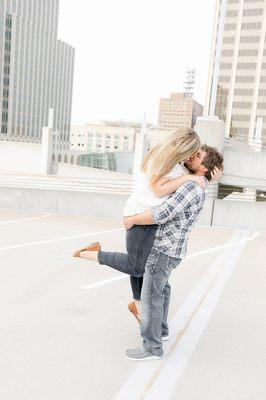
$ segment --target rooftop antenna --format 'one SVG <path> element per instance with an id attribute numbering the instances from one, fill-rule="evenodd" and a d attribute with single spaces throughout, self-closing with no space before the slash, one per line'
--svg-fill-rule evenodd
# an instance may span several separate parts
<path id="1" fill-rule="evenodd" d="M 195 78 L 195 69 L 193 69 L 187 68 L 186 71 L 185 79 L 184 83 L 185 95 L 187 97 L 193 97 L 194 92 Z"/>

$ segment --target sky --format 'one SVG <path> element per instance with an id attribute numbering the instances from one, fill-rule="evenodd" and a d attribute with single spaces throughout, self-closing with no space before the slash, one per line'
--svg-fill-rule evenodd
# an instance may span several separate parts
<path id="1" fill-rule="evenodd" d="M 98 120 L 120 120 L 141 121 L 145 112 L 149 122 L 157 123 L 160 97 L 169 97 L 172 92 L 183 90 L 183 84 L 186 68 L 196 68 L 196 83 L 193 97 L 204 106 L 205 100 L 215 5 L 216 0 L 60 0 L 58 38 L 75 47 L 75 61 L 72 118 L 72 125 L 79 125 Z"/>

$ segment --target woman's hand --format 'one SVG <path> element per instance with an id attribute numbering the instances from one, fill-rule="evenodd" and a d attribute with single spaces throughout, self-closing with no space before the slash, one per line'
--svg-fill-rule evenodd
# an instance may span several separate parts
<path id="1" fill-rule="evenodd" d="M 131 218 L 130 217 L 126 217 L 123 219 L 123 223 L 126 230 L 129 230 L 134 225 L 131 221 Z"/>
<path id="2" fill-rule="evenodd" d="M 222 172 L 224 172 L 217 167 L 214 167 L 213 171 L 211 171 L 211 182 L 218 181 L 222 175 Z"/>

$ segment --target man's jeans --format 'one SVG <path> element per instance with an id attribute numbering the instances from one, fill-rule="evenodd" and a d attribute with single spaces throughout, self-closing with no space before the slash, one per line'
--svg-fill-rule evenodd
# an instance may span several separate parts
<path id="1" fill-rule="evenodd" d="M 106 265 L 124 273 L 131 275 L 135 277 L 142 277 L 144 273 L 145 269 L 146 262 L 154 241 L 154 238 L 158 225 L 151 225 L 143 226 L 135 225 L 127 231 L 126 238 L 126 245 L 127 253 L 113 252 L 106 252 L 100 251 L 98 254 L 98 262 L 102 265 Z"/>
<path id="2" fill-rule="evenodd" d="M 151 353 L 155 355 L 160 355 L 163 353 L 162 346 L 162 335 L 167 335 L 169 330 L 167 321 L 170 299 L 171 289 L 168 280 L 173 269 L 179 265 L 182 259 L 170 257 L 162 253 L 158 252 L 152 248 L 147 260 L 143 282 L 141 297 L 142 306 L 141 329 L 141 335 L 143 339 L 143 348 Z"/>

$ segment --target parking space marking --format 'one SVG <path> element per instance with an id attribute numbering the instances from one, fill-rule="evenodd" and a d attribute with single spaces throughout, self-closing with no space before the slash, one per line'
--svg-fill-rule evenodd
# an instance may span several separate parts
<path id="1" fill-rule="evenodd" d="M 3 224 L 15 223 L 22 222 L 24 222 L 31 221 L 40 219 L 49 217 L 52 214 L 47 214 L 40 216 L 36 217 L 32 217 L 21 219 L 12 220 L 0 221 L 1 226 Z"/>
<path id="2" fill-rule="evenodd" d="M 116 277 L 105 280 L 98 282 L 97 282 L 93 284 L 89 284 L 81 287 L 80 289 L 84 290 L 88 290 L 101 286 L 117 281 L 127 278 L 128 278 L 128 275 L 124 274 Z"/>
<path id="3" fill-rule="evenodd" d="M 223 249 L 229 247 L 230 247 L 253 240 L 262 234 L 259 232 L 255 232 L 254 234 L 244 239 L 233 241 L 235 242 L 228 241 L 230 242 L 223 245 L 220 245 L 215 247 L 194 253 L 187 256 L 186 255 L 186 259 L 189 258 L 194 258 L 200 255 L 214 251 Z M 247 232 L 245 231 L 240 231 L 243 232 Z"/>
<path id="4" fill-rule="evenodd" d="M 97 232 L 90 232 L 78 235 L 68 236 L 60 238 L 56 238 L 47 240 L 25 243 L 17 245 L 10 246 L 0 247 L 0 251 L 9 250 L 20 248 L 28 247 L 38 245 L 46 244 L 51 243 L 58 242 L 80 238 L 109 233 L 122 231 L 125 229 L 123 228 L 118 228 L 116 229 L 99 231 Z"/>

